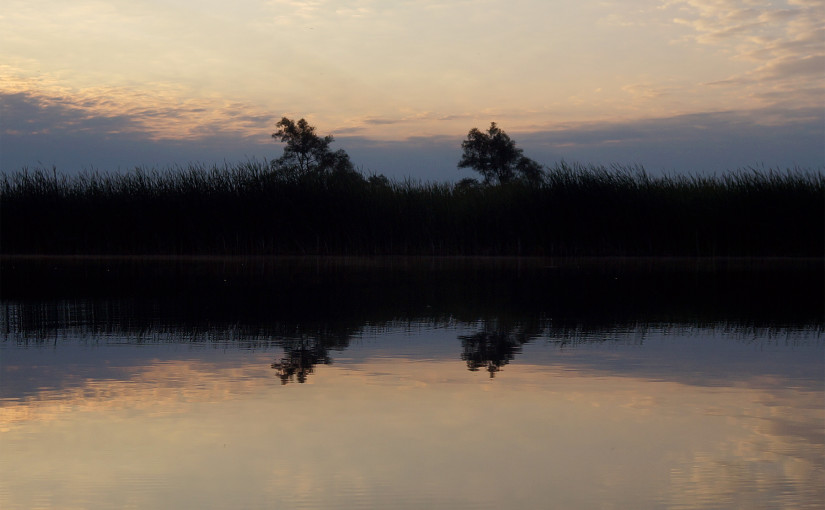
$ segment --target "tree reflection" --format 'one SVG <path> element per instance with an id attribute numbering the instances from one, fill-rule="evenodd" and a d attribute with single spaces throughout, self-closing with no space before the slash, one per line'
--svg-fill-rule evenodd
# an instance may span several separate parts
<path id="1" fill-rule="evenodd" d="M 339 330 L 322 328 L 311 333 L 303 333 L 293 337 L 284 337 L 280 339 L 280 343 L 284 350 L 284 356 L 271 364 L 271 368 L 275 370 L 283 385 L 292 382 L 304 383 L 309 375 L 313 373 L 315 366 L 319 364 L 331 364 L 332 360 L 329 355 L 329 350 L 345 350 L 349 345 L 349 340 L 355 332 L 347 328 Z"/>
<path id="2" fill-rule="evenodd" d="M 495 321 L 484 325 L 484 330 L 474 334 L 459 336 L 463 350 L 461 359 L 466 361 L 469 371 L 477 371 L 483 368 L 489 373 L 491 379 L 521 351 L 523 345 L 541 335 L 542 327 L 537 323 L 502 324 Z"/>
<path id="3" fill-rule="evenodd" d="M 317 364 L 330 364 L 331 360 L 325 347 L 318 342 L 311 339 L 303 339 L 296 345 L 285 349 L 285 356 L 278 361 L 272 363 L 271 367 L 276 370 L 277 375 L 281 379 L 281 383 L 285 384 L 296 379 L 300 383 L 304 383 L 309 375 L 313 372 L 314 368 Z"/>

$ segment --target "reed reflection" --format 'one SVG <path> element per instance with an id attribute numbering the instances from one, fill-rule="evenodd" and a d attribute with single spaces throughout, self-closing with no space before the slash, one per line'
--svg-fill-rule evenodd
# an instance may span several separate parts
<path id="1" fill-rule="evenodd" d="M 115 303 L 90 303 L 82 301 L 53 303 L 7 303 L 0 308 L 0 321 L 3 325 L 0 340 L 9 347 L 60 349 L 61 345 L 132 345 L 146 347 L 176 344 L 198 349 L 263 351 L 282 350 L 282 355 L 268 357 L 265 367 L 283 383 L 306 383 L 320 365 L 331 365 L 335 359 L 334 353 L 349 350 L 353 339 L 382 337 L 385 332 L 412 332 L 421 327 L 445 331 L 457 329 L 454 336 L 444 335 L 439 347 L 440 356 L 461 362 L 472 372 L 486 371 L 491 379 L 523 354 L 524 346 L 533 343 L 550 345 L 569 362 L 574 351 L 578 364 L 648 372 L 651 377 L 672 377 L 725 384 L 728 379 L 746 375 L 748 368 L 730 344 L 753 345 L 757 348 L 790 349 L 820 345 L 825 329 L 821 324 L 802 323 L 789 326 L 757 325 L 747 322 L 616 321 L 612 323 L 598 324 L 550 317 L 487 315 L 470 320 L 424 315 L 378 321 L 350 317 L 346 320 L 322 321 L 270 320 L 257 326 L 247 323 L 233 324 L 144 320 L 126 305 Z M 600 351 L 582 351 L 581 347 L 599 344 L 643 346 L 651 338 L 676 335 L 691 335 L 693 331 L 701 331 L 701 335 L 724 339 L 715 347 L 719 352 L 711 359 L 704 359 L 700 354 L 687 352 L 680 356 L 680 366 L 675 370 L 655 364 L 657 355 L 670 360 L 671 354 L 650 349 L 625 349 L 619 357 Z M 13 390 L 16 377 L 4 383 L 0 396 Z M 147 360 L 133 354 L 124 362 L 137 365 Z M 32 374 L 28 377 L 33 385 L 40 376 L 55 378 L 55 374 Z M 390 336 L 394 340 L 384 348 L 398 347 L 403 336 Z M 67 381 L 54 381 L 55 387 L 67 383 L 73 376 L 66 372 Z M 769 371 L 785 365 L 781 363 L 760 368 Z M 95 368 L 103 378 L 106 365 Z M 633 356 L 632 367 L 621 366 L 622 359 L 628 364 Z"/>
<path id="2" fill-rule="evenodd" d="M 672 261 L 581 259 L 297 259 L 38 259 L 0 258 L 3 280 L 0 299 L 0 334 L 4 341 L 36 345 L 57 345 L 68 337 L 87 338 L 94 342 L 175 343 L 228 346 L 244 349 L 283 349 L 283 355 L 266 363 L 283 384 L 308 381 L 318 366 L 333 363 L 332 350 L 345 351 L 354 337 L 406 324 L 464 325 L 450 354 L 472 371 L 486 371 L 492 378 L 519 356 L 524 345 L 539 337 L 560 347 L 624 338 L 614 332 L 633 331 L 638 340 L 649 329 L 692 327 L 733 332 L 765 338 L 793 330 L 823 332 L 822 267 L 820 261 L 724 260 L 676 260 Z"/>

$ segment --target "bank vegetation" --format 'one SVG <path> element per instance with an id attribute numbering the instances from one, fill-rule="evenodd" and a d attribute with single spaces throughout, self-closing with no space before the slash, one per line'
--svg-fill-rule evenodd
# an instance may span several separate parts
<path id="1" fill-rule="evenodd" d="M 434 183 L 411 180 L 392 181 L 380 175 L 365 176 L 355 171 L 297 173 L 280 171 L 269 161 L 250 161 L 216 167 L 193 164 L 166 170 L 137 169 L 127 173 L 84 172 L 70 177 L 53 169 L 25 170 L 0 176 L 0 250 L 3 254 L 242 255 L 438 255 L 629 256 L 823 256 L 825 240 L 825 175 L 816 171 L 744 169 L 714 176 L 694 175 L 652 176 L 640 167 L 590 166 L 562 163 L 544 169 L 538 178 L 493 184 L 467 179 L 458 183 Z"/>

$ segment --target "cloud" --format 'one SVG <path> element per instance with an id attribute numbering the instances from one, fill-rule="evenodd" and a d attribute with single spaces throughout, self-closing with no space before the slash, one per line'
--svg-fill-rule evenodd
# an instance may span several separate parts
<path id="1" fill-rule="evenodd" d="M 635 84 L 629 84 L 622 87 L 622 90 L 627 93 L 636 98 L 651 99 L 673 94 L 674 93 L 674 89 L 670 87 L 656 86 L 649 83 L 637 83 Z"/>
<path id="2" fill-rule="evenodd" d="M 43 96 L 24 92 L 0 93 L 3 121 L 0 143 L 0 169 L 11 172 L 26 166 L 53 165 L 68 173 L 91 167 L 109 171 L 143 166 L 163 168 L 191 162 L 218 163 L 279 157 L 282 147 L 272 142 L 268 116 L 244 109 L 242 104 L 229 104 L 216 115 L 227 123 L 199 124 L 182 128 L 186 136 L 177 139 L 160 137 L 151 128 L 154 122 L 179 122 L 171 105 L 134 107 L 128 115 L 115 113 L 117 109 L 97 108 L 101 101 L 91 99 L 78 105 L 64 97 Z M 752 111 L 725 111 L 610 122 L 563 123 L 547 128 L 520 131 L 501 124 L 531 158 L 548 165 L 564 160 L 602 164 L 642 164 L 652 172 L 720 172 L 750 165 L 825 169 L 825 113 L 820 107 L 798 108 L 783 104 L 780 96 L 771 98 L 777 105 Z M 399 179 L 410 177 L 427 181 L 453 181 L 473 175 L 471 171 L 457 169 L 461 142 L 469 127 L 487 124 L 469 118 L 465 129 L 457 134 L 409 137 L 401 140 L 386 140 L 365 136 L 367 123 L 335 130 L 335 147 L 347 150 L 356 166 L 366 173 L 380 173 Z M 375 116 L 378 125 L 395 126 L 396 120 Z M 410 114 L 411 123 L 422 115 L 437 119 L 439 114 Z M 184 117 L 199 113 L 186 110 L 192 106 L 183 105 Z M 244 125 L 261 126 L 244 130 Z"/>
<path id="3" fill-rule="evenodd" d="M 156 140 L 177 140 L 202 137 L 206 134 L 217 135 L 225 133 L 264 134 L 274 125 L 275 117 L 248 104 L 215 98 L 185 97 L 180 91 L 159 87 L 150 92 L 142 92 L 123 87 L 101 87 L 81 89 L 67 89 L 43 83 L 5 79 L 0 82 L 0 94 L 3 98 L 5 116 L 3 126 L 5 130 L 32 130 L 35 126 L 47 132 L 69 128 L 67 122 L 75 130 L 91 130 L 100 134 L 127 133 Z M 29 115 L 21 115 L 19 110 L 27 110 Z"/>
<path id="4" fill-rule="evenodd" d="M 228 127 L 202 125 L 182 126 L 182 138 L 161 137 L 152 127 L 155 121 L 180 125 L 177 111 L 169 106 L 133 108 L 127 114 L 116 114 L 99 107 L 100 101 L 83 102 L 79 105 L 60 97 L 51 97 L 22 92 L 0 93 L 0 105 L 3 121 L 0 137 L 0 168 L 4 171 L 15 171 L 25 166 L 56 165 L 62 170 L 70 172 L 92 167 L 107 170 L 140 166 L 168 166 L 190 162 L 217 162 L 239 160 L 275 154 L 280 149 L 270 141 L 267 131 L 258 136 L 237 127 L 248 124 L 264 122 L 265 116 L 238 113 L 235 125 L 230 122 Z M 232 112 L 224 112 L 222 117 L 232 119 Z"/>
<path id="5" fill-rule="evenodd" d="M 571 124 L 549 131 L 519 134 L 515 137 L 525 149 L 525 153 L 541 161 L 563 159 L 600 164 L 641 164 L 653 171 L 704 173 L 721 172 L 747 166 L 791 167 L 798 166 L 825 171 L 825 148 L 821 145 L 825 135 L 825 113 L 819 108 L 804 108 L 789 110 L 778 106 L 755 111 L 733 111 L 713 112 L 620 122 Z"/>
<path id="6" fill-rule="evenodd" d="M 778 106 L 754 111 L 730 111 L 701 113 L 658 118 L 608 122 L 570 123 L 539 131 L 510 131 L 503 126 L 528 156 L 546 165 L 552 165 L 561 160 L 591 164 L 641 164 L 652 173 L 684 173 L 703 174 L 718 173 L 750 166 L 778 168 L 800 167 L 825 172 L 825 150 L 821 142 L 825 137 L 825 113 L 819 108 L 786 109 Z M 354 162 L 363 169 L 398 178 L 413 176 L 424 180 L 453 181 L 474 175 L 472 171 L 457 169 L 456 165 L 460 157 L 462 136 L 440 136 L 414 137 L 401 141 L 388 141 L 345 135 L 337 138 L 338 143 L 351 154 Z"/>
<path id="7" fill-rule="evenodd" d="M 759 70 L 766 78 L 775 79 L 783 79 L 789 76 L 794 76 L 798 77 L 803 76 L 822 77 L 825 66 L 825 54 L 796 58 L 777 59 L 768 63 Z"/>
<path id="8" fill-rule="evenodd" d="M 674 0 L 665 5 L 679 9 L 681 15 L 673 21 L 693 29 L 692 39 L 701 44 L 714 46 L 729 54 L 739 67 L 744 63 L 752 63 L 753 67 L 745 71 L 733 73 L 726 79 L 713 81 L 712 85 L 746 87 L 739 94 L 765 98 L 771 90 L 783 90 L 786 99 L 794 97 L 796 90 L 813 88 L 820 91 L 819 99 L 815 101 L 804 95 L 796 97 L 797 107 L 821 104 L 821 98 L 825 93 L 825 14 L 825 3 L 818 1 L 790 0 L 785 3 L 762 0 Z"/>
<path id="9" fill-rule="evenodd" d="M 404 121 L 401 119 L 374 118 L 369 118 L 362 121 L 366 124 L 373 125 L 387 125 L 398 124 Z"/>
<path id="10" fill-rule="evenodd" d="M 23 92 L 13 92 L 11 93 L 0 93 L 3 122 L 2 129 L 3 134 L 37 135 L 74 131 L 81 132 L 88 131 L 104 136 L 111 134 L 132 131 L 140 131 L 140 123 L 131 117 L 120 114 L 101 114 L 86 110 L 87 102 L 72 106 L 62 98 L 45 97 Z"/>

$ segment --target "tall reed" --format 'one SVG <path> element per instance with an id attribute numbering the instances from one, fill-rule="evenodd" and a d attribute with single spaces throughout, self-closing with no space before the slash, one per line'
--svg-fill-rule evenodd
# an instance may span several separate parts
<path id="1" fill-rule="evenodd" d="M 357 174 L 329 175 L 287 175 L 274 173 L 267 161 L 249 161 L 220 167 L 194 164 L 163 170 L 138 168 L 128 173 L 85 172 L 71 177 L 50 169 L 25 170 L 0 176 L 0 251 L 5 254 L 187 254 L 484 255 L 582 256 L 587 255 L 654 256 L 823 256 L 825 240 L 825 175 L 815 171 L 743 169 L 718 176 L 651 176 L 642 167 L 572 165 L 562 162 L 548 169 L 540 185 L 512 184 L 495 186 L 367 179 Z"/>

